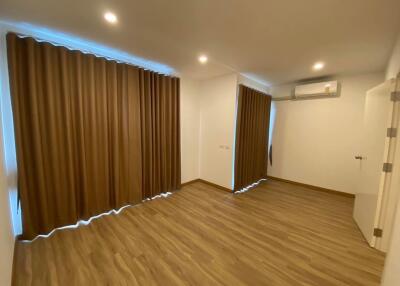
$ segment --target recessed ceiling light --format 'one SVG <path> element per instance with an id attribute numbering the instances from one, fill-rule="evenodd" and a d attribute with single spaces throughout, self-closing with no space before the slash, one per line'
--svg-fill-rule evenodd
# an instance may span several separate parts
<path id="1" fill-rule="evenodd" d="M 117 17 L 114 13 L 110 12 L 106 12 L 104 15 L 104 19 L 108 22 L 114 24 L 117 22 Z"/>
<path id="2" fill-rule="evenodd" d="M 314 64 L 313 67 L 314 70 L 319 70 L 323 69 L 325 64 L 322 62 L 318 62 Z"/>
<path id="3" fill-rule="evenodd" d="M 204 64 L 207 63 L 208 59 L 208 57 L 204 55 L 201 55 L 198 59 L 200 63 Z"/>

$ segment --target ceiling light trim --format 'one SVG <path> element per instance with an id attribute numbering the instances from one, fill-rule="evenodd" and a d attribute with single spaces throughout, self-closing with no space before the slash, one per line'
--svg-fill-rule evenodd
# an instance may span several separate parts
<path id="1" fill-rule="evenodd" d="M 322 70 L 325 66 L 325 63 L 321 61 L 317 61 L 319 62 L 314 63 L 313 68 L 312 66 L 313 70 L 318 71 Z"/>
<path id="2" fill-rule="evenodd" d="M 205 55 L 201 55 L 198 57 L 198 61 L 202 64 L 206 64 L 208 61 L 208 57 Z"/>
<path id="3" fill-rule="evenodd" d="M 118 18 L 115 13 L 108 11 L 106 12 L 105 12 L 103 16 L 106 21 L 111 24 L 116 24 L 118 22 Z"/>

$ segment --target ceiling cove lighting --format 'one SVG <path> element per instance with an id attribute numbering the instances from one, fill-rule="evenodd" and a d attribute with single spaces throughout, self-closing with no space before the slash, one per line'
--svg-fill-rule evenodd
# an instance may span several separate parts
<path id="1" fill-rule="evenodd" d="M 200 55 L 198 59 L 201 64 L 203 64 L 207 63 L 208 59 L 208 57 L 204 55 Z"/>
<path id="2" fill-rule="evenodd" d="M 4 29 L 6 31 L 12 31 L 24 35 L 33 37 L 40 41 L 40 40 L 50 42 L 57 46 L 63 46 L 68 48 L 71 50 L 79 50 L 84 53 L 89 53 L 98 56 L 117 61 L 118 62 L 130 64 L 154 71 L 166 75 L 176 75 L 176 71 L 171 67 L 165 64 L 146 59 L 120 50 L 72 35 L 45 27 L 22 22 L 6 22 L 0 20 L 0 24 Z"/>
<path id="3" fill-rule="evenodd" d="M 316 71 L 323 69 L 325 65 L 323 62 L 316 62 L 313 66 L 313 70 L 317 70 Z"/>
<path id="4" fill-rule="evenodd" d="M 118 20 L 117 17 L 114 13 L 110 12 L 106 12 L 105 14 L 104 12 L 104 19 L 108 22 L 112 24 L 115 24 L 117 21 Z"/>

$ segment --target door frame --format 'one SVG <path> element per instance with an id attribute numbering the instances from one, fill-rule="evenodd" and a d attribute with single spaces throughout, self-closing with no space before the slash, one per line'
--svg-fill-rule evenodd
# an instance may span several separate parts
<path id="1" fill-rule="evenodd" d="M 400 135 L 399 125 L 400 115 L 400 101 L 396 96 L 393 101 L 392 94 L 390 99 L 392 102 L 388 116 L 387 128 L 395 128 L 397 132 L 396 136 L 387 136 L 385 139 L 384 155 L 382 163 L 387 163 L 392 164 L 392 170 L 389 172 L 382 170 L 378 193 L 378 198 L 374 222 L 374 229 L 382 229 L 382 235 L 373 236 L 370 244 L 371 246 L 383 251 L 387 251 L 388 246 L 391 234 L 391 223 L 393 220 L 394 210 L 395 206 L 389 207 L 391 200 L 397 198 L 398 192 L 395 184 L 392 184 L 392 177 L 395 161 L 399 161 L 395 158 L 400 156 L 400 150 L 396 151 L 397 142 Z M 390 79 L 392 86 L 391 93 L 400 92 L 400 72 L 396 78 Z"/>

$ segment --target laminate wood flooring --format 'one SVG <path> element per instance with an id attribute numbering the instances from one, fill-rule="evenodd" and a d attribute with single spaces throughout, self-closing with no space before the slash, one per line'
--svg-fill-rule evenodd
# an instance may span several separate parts
<path id="1" fill-rule="evenodd" d="M 94 220 L 88 225 L 73 229 L 58 230 L 47 238 L 39 238 L 30 243 L 16 242 L 13 285 L 216 285 L 316 285 L 320 286 L 339 285 L 379 285 L 384 261 L 384 254 L 368 246 L 352 218 L 353 199 L 332 194 L 320 192 L 282 182 L 270 180 L 245 193 L 234 195 L 200 182 L 188 185 L 168 197 L 145 202 L 137 206 L 125 208 L 117 215 L 104 216 Z"/>

